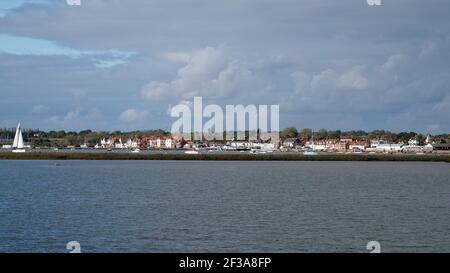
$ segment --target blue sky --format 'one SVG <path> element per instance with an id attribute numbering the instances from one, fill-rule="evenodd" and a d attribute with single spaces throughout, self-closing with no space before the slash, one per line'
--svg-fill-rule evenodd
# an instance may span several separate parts
<path id="1" fill-rule="evenodd" d="M 0 17 L 2 17 L 6 15 L 11 9 L 14 9 L 20 7 L 25 4 L 47 4 L 50 2 L 46 0 L 3 0 L 1 1 L 0 2 Z"/>
<path id="2" fill-rule="evenodd" d="M 169 129 L 174 120 L 167 115 L 170 105 L 192 101 L 194 96 L 202 96 L 206 103 L 225 104 L 280 104 L 281 126 L 290 126 L 349 130 L 356 129 L 386 129 L 394 131 L 418 131 L 424 133 L 448 133 L 450 129 L 450 46 L 450 2 L 446 0 L 385 0 L 382 7 L 369 7 L 364 0 L 321 1 L 297 0 L 166 0 L 140 1 L 86 0 L 79 6 L 68 6 L 64 0 L 19 1 L 0 0 L 0 127 L 14 127 L 20 120 L 25 127 L 73 130 L 89 129 L 100 130 L 125 130 L 158 128 Z"/>
<path id="3" fill-rule="evenodd" d="M 115 50 L 80 50 L 74 49 L 60 45 L 55 42 L 51 41 L 33 38 L 12 36 L 7 34 L 0 34 L 0 52 L 6 54 L 20 56 L 38 56 L 42 57 L 55 56 L 62 56 L 73 59 L 87 58 L 92 60 L 95 66 L 101 68 L 108 68 L 125 63 L 130 58 L 137 53 L 131 52 L 123 52 Z"/>

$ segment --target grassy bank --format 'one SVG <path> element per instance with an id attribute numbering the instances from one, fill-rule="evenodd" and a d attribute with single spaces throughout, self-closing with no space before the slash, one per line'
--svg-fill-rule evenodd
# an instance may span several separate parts
<path id="1" fill-rule="evenodd" d="M 116 153 L 42 153 L 26 153 L 22 154 L 8 153 L 0 153 L 0 160 L 224 160 L 234 160 L 253 161 L 257 160 L 262 161 L 412 161 L 435 162 L 446 162 L 450 163 L 450 155 L 363 155 L 341 154 L 329 154 L 310 156 L 299 154 L 260 154 L 256 155 L 250 154 L 229 154 L 225 153 L 215 154 L 201 154 L 197 155 L 177 154 L 138 154 Z"/>

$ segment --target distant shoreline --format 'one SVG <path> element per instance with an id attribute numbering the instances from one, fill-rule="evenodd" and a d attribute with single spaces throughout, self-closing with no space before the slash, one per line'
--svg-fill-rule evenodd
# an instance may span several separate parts
<path id="1" fill-rule="evenodd" d="M 275 153 L 271 154 L 229 154 L 225 153 L 203 154 L 194 155 L 184 154 L 141 154 L 119 153 L 93 153 L 47 152 L 33 152 L 18 154 L 7 152 L 0 152 L 0 160 L 183 160 L 242 161 L 390 161 L 443 162 L 450 163 L 450 155 L 447 154 L 439 155 L 434 154 L 430 155 L 411 155 L 397 154 L 393 155 L 379 154 L 380 155 L 372 154 L 326 154 L 312 155 Z"/>

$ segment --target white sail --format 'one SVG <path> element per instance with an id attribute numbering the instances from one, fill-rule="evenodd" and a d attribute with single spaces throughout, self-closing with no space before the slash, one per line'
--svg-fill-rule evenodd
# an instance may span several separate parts
<path id="1" fill-rule="evenodd" d="M 19 149 L 23 149 L 24 147 L 24 145 L 22 133 L 21 127 L 19 130 L 18 143 L 17 148 Z"/>
<path id="2" fill-rule="evenodd" d="M 20 127 L 20 122 L 17 127 L 13 143 L 12 147 L 14 148 L 18 148 L 19 137 Z"/>

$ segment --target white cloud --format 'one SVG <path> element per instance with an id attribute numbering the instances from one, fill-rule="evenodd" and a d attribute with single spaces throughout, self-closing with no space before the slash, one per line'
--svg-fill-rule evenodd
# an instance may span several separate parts
<path id="1" fill-rule="evenodd" d="M 154 101 L 169 99 L 173 99 L 186 100 L 191 99 L 195 96 L 202 96 L 206 98 L 220 98 L 226 96 L 230 96 L 238 90 L 249 91 L 244 89 L 250 85 L 252 74 L 246 63 L 236 58 L 233 58 L 229 52 L 222 48 L 207 47 L 203 50 L 195 52 L 184 67 L 180 68 L 177 73 L 177 78 L 169 82 L 161 82 L 153 81 L 146 85 L 141 91 L 142 96 L 147 100 Z"/>
<path id="2" fill-rule="evenodd" d="M 338 87 L 339 80 L 339 76 L 337 72 L 335 70 L 331 69 L 327 69 L 318 74 L 313 76 L 313 77 L 310 84 L 312 89 L 316 90 L 324 88 L 334 88 Z"/>
<path id="3" fill-rule="evenodd" d="M 434 123 L 436 124 L 430 124 L 428 127 L 428 131 L 436 131 L 440 129 L 441 128 L 440 124 Z"/>
<path id="4" fill-rule="evenodd" d="M 341 75 L 339 81 L 342 88 L 347 88 L 357 90 L 362 90 L 367 89 L 369 85 L 369 81 L 365 75 L 364 74 L 364 67 L 360 66 L 355 66 L 357 67 L 354 67 L 349 71 Z"/>
<path id="5" fill-rule="evenodd" d="M 146 110 L 128 109 L 121 113 L 119 117 L 120 120 L 126 122 L 132 122 L 141 121 L 148 117 L 149 116 L 149 112 L 150 111 Z"/>
<path id="6" fill-rule="evenodd" d="M 311 81 L 311 76 L 301 71 L 297 71 L 291 74 L 296 86 L 296 92 L 297 94 L 301 94 L 305 92 L 309 89 Z"/>
<path id="7" fill-rule="evenodd" d="M 192 54 L 185 52 L 167 52 L 162 55 L 163 58 L 172 62 L 188 63 L 191 58 Z"/>
<path id="8" fill-rule="evenodd" d="M 34 108 L 33 109 L 32 112 L 36 114 L 40 114 L 46 112 L 50 109 L 48 106 L 42 105 L 36 105 L 32 107 Z"/>
<path id="9" fill-rule="evenodd" d="M 59 128 L 67 128 L 73 130 L 82 129 L 93 128 L 94 125 L 104 125 L 105 123 L 103 119 L 102 114 L 100 110 L 96 108 L 91 109 L 88 111 L 84 111 L 80 106 L 74 110 L 70 111 L 63 115 L 57 115 L 53 116 L 46 120 L 44 120 L 44 126 L 47 127 L 56 129 Z"/>
<path id="10" fill-rule="evenodd" d="M 437 51 L 437 47 L 438 48 L 436 43 L 432 41 L 427 41 L 423 47 L 422 47 L 420 55 L 422 57 L 428 55 L 430 55 Z"/>
<path id="11" fill-rule="evenodd" d="M 369 80 L 365 74 L 365 70 L 363 66 L 355 66 L 350 69 L 342 73 L 339 73 L 333 69 L 327 69 L 318 74 L 311 76 L 301 71 L 294 72 L 292 76 L 296 84 L 296 90 L 298 94 L 302 89 L 304 93 L 308 89 L 308 85 L 313 91 L 326 89 L 329 90 L 363 90 L 369 88 Z"/>
<path id="12" fill-rule="evenodd" d="M 399 65 L 408 61 L 409 57 L 407 55 L 403 54 L 397 54 L 389 57 L 387 61 L 382 65 L 381 70 L 385 72 L 391 71 L 391 70 L 395 68 Z"/>

